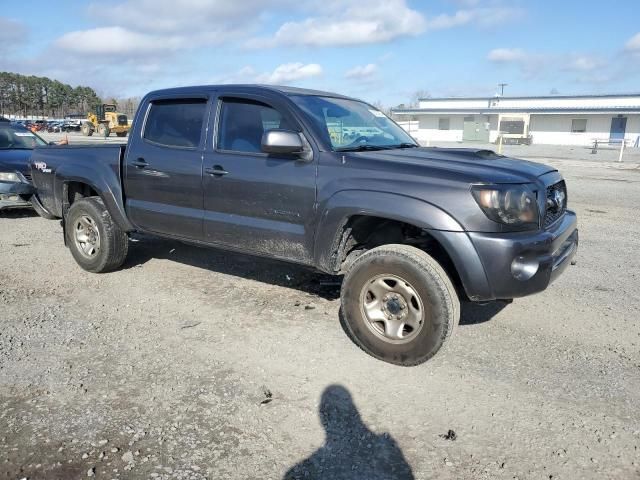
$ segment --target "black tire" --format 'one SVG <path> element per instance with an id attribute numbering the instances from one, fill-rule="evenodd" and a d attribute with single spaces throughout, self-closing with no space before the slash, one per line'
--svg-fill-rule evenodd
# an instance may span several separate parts
<path id="1" fill-rule="evenodd" d="M 81 129 L 83 135 L 86 136 L 92 136 L 94 131 L 92 126 L 91 123 L 87 122 L 86 122 L 82 124 Z"/>
<path id="2" fill-rule="evenodd" d="M 115 134 L 119 137 L 125 137 L 127 136 L 127 132 L 118 132 Z"/>
<path id="3" fill-rule="evenodd" d="M 54 220 L 59 218 L 51 214 L 43 208 L 38 200 L 32 197 L 31 202 L 32 206 L 36 213 L 41 217 L 48 220 Z"/>
<path id="4" fill-rule="evenodd" d="M 459 321 L 460 305 L 456 290 L 444 269 L 429 255 L 415 247 L 397 244 L 391 244 L 375 248 L 364 253 L 353 262 L 346 274 L 342 285 L 341 298 L 341 321 L 348 335 L 365 352 L 383 361 L 404 366 L 418 365 L 428 360 L 438 352 L 453 333 Z M 392 305 L 401 317 L 405 310 L 412 311 L 422 319 L 413 329 L 404 324 L 402 318 L 396 321 L 401 325 L 399 337 L 406 334 L 403 338 L 391 339 L 386 335 L 387 317 L 381 322 L 372 322 L 365 311 L 365 305 L 372 305 L 378 299 L 384 306 L 380 314 L 389 316 Z M 387 288 L 394 288 L 390 277 L 404 280 L 404 285 L 399 281 L 399 290 L 413 292 L 415 296 L 405 299 L 412 294 L 402 294 L 400 300 L 393 305 L 371 296 L 370 286 L 380 282 L 386 282 Z M 390 292 L 397 297 L 396 292 Z"/>
<path id="5" fill-rule="evenodd" d="M 128 236 L 113 220 L 100 197 L 87 197 L 74 202 L 71 206 L 65 218 L 65 227 L 67 238 L 67 243 L 76 262 L 85 270 L 95 273 L 109 272 L 118 268 L 125 262 L 128 250 Z M 76 240 L 76 228 L 81 218 L 86 216 L 92 221 L 98 234 L 99 248 L 96 253 L 90 256 L 83 252 L 81 246 Z"/>

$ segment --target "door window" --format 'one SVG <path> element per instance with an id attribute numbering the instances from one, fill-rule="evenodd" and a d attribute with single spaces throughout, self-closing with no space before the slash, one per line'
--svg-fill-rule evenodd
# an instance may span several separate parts
<path id="1" fill-rule="evenodd" d="M 152 142 L 171 147 L 193 148 L 199 146 L 206 109 L 207 100 L 203 99 L 180 99 L 182 100 L 157 101 L 152 103 L 148 113 L 144 131 L 144 138 Z"/>
<path id="2" fill-rule="evenodd" d="M 273 129 L 283 129 L 292 130 L 293 126 L 282 114 L 275 109 L 261 102 L 239 99 L 225 99 L 222 104 L 219 123 L 218 148 L 222 150 L 242 152 L 261 152 L 261 143 L 264 132 Z"/>

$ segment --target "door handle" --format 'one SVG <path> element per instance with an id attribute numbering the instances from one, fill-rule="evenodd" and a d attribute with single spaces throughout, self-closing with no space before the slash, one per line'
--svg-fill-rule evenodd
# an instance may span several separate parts
<path id="1" fill-rule="evenodd" d="M 138 168 L 144 168 L 148 166 L 148 164 L 143 158 L 139 158 L 131 162 L 132 165 Z"/>
<path id="2" fill-rule="evenodd" d="M 223 176 L 228 174 L 229 172 L 225 170 L 224 169 L 221 165 L 216 165 L 211 168 L 210 167 L 206 168 L 205 167 L 205 172 L 208 174 L 215 176 Z"/>

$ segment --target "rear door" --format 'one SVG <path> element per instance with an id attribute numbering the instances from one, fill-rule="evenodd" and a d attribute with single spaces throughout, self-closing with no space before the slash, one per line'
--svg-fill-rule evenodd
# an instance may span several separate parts
<path id="1" fill-rule="evenodd" d="M 131 136 L 125 162 L 125 182 L 126 204 L 129 218 L 135 226 L 143 230 L 201 241 L 203 232 L 202 162 L 203 158 L 206 126 L 208 121 L 209 101 L 205 96 L 194 98 L 166 99 L 153 100 L 149 103 L 146 115 L 139 117 L 145 124 Z"/>
<path id="2" fill-rule="evenodd" d="M 312 257 L 314 208 L 316 195 L 316 178 L 317 160 L 307 161 L 291 155 L 268 155 L 261 152 L 261 139 L 264 132 L 271 129 L 303 130 L 285 105 L 276 99 L 251 96 L 227 96 L 218 100 L 216 131 L 213 150 L 205 154 L 203 179 L 205 219 L 204 223 L 205 241 L 263 254 L 267 254 L 308 263 Z"/>

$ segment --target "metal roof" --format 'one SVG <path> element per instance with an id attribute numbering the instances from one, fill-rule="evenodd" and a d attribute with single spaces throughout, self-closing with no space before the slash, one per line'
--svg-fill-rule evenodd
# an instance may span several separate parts
<path id="1" fill-rule="evenodd" d="M 622 93 L 618 94 L 593 94 L 571 95 L 557 95 L 535 96 L 500 96 L 500 95 L 480 97 L 434 97 L 420 98 L 419 101 L 441 101 L 464 100 L 476 101 L 481 100 L 486 100 L 488 101 L 497 99 L 516 100 L 528 100 L 551 99 L 583 99 L 604 98 L 627 97 L 640 97 L 640 93 Z"/>
<path id="2" fill-rule="evenodd" d="M 640 113 L 640 107 L 635 107 L 613 106 L 605 107 L 551 107 L 509 108 L 463 108 L 459 109 L 445 108 L 404 109 L 392 109 L 392 113 L 400 115 L 416 115 L 433 113 L 448 114 L 452 115 L 457 114 L 486 114 L 513 113 L 579 113 L 583 114 L 588 113 L 599 113 L 603 114 L 610 113 Z"/>

